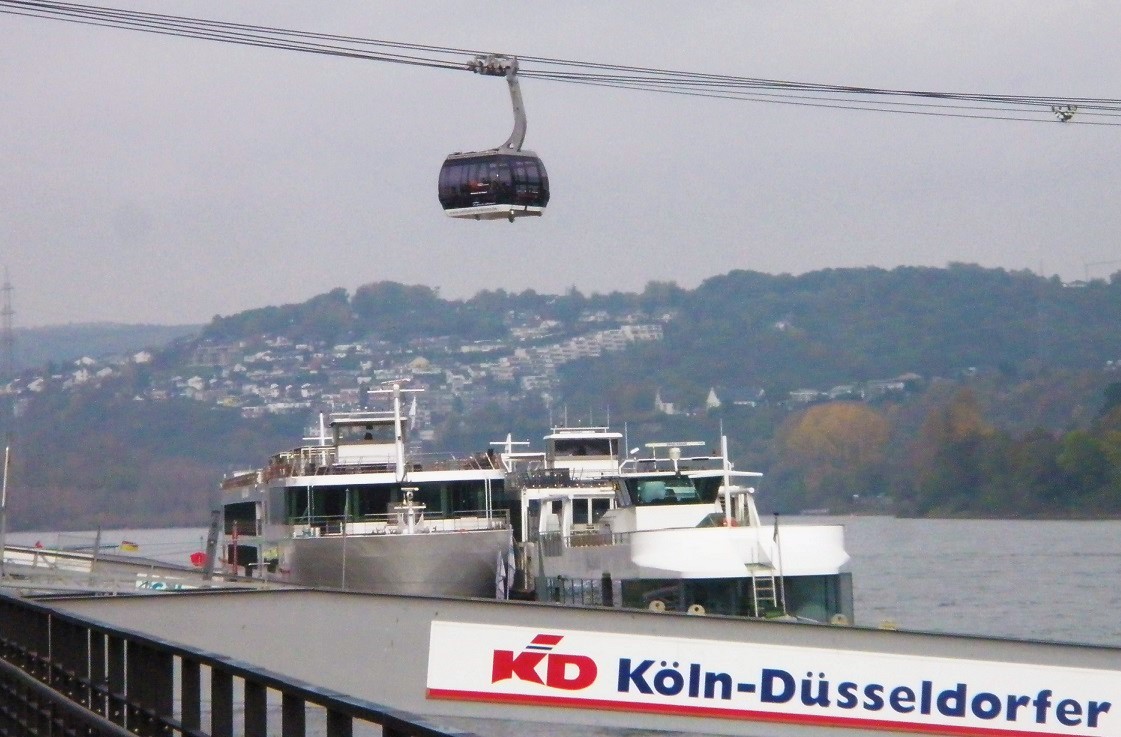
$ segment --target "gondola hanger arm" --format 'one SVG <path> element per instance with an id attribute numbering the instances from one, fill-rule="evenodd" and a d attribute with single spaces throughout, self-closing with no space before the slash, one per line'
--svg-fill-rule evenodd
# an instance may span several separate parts
<path id="1" fill-rule="evenodd" d="M 527 126 L 527 121 L 520 89 L 520 84 L 517 78 L 518 63 L 516 57 L 491 54 L 477 56 L 467 63 L 467 68 L 479 74 L 490 76 L 505 76 L 509 87 L 514 116 L 514 128 L 509 138 L 497 149 L 509 151 L 520 151 L 524 142 Z"/>

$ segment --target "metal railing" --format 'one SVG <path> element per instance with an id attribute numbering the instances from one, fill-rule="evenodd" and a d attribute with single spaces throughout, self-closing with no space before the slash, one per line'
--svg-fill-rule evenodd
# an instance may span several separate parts
<path id="1" fill-rule="evenodd" d="M 306 515 L 290 517 L 287 521 L 299 536 L 337 536 L 345 534 L 395 534 L 400 532 L 404 521 L 398 513 L 375 513 L 362 515 Z M 423 515 L 417 516 L 417 525 L 431 531 L 470 531 L 503 529 L 509 526 L 509 511 L 503 508 L 489 510 L 457 510 L 445 513 L 438 511 L 423 510 Z"/>
<path id="2" fill-rule="evenodd" d="M 612 580 L 609 574 L 604 574 L 602 578 L 592 579 L 578 579 L 561 576 L 545 578 L 544 587 L 546 596 L 544 600 L 553 603 L 587 606 L 614 606 L 615 599 Z"/>
<path id="3" fill-rule="evenodd" d="M 325 689 L 236 660 L 100 623 L 38 603 L 0 593 L 0 735 L 81 735 L 85 737 L 167 736 L 204 737 L 265 737 L 270 734 L 299 737 L 312 733 L 329 737 L 352 737 L 355 727 L 380 726 L 384 737 L 449 737 L 468 733 L 442 730 L 409 713 Z M 279 719 L 269 702 L 279 702 Z M 235 724 L 235 714 L 242 714 L 242 724 Z"/>
<path id="4" fill-rule="evenodd" d="M 225 480 L 224 487 L 230 489 L 255 483 L 264 483 L 276 478 L 361 473 L 382 473 L 395 471 L 397 467 L 397 457 L 395 453 L 377 452 L 368 456 L 352 455 L 340 457 L 337 446 L 323 446 L 313 445 L 282 452 L 271 457 L 268 466 L 258 472 L 242 472 Z M 463 454 L 448 452 L 410 452 L 404 458 L 406 470 L 415 471 L 440 470 L 503 470 L 499 456 L 485 453 Z"/>
<path id="5" fill-rule="evenodd" d="M 565 549 L 576 547 L 606 547 L 627 544 L 635 532 L 619 533 L 614 533 L 602 531 L 587 531 L 565 536 L 559 532 L 548 532 L 539 534 L 538 539 L 542 553 L 546 557 L 557 557 L 562 555 Z"/>

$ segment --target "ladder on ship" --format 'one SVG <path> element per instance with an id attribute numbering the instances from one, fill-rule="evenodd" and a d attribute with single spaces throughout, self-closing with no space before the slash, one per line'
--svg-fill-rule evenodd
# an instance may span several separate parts
<path id="1" fill-rule="evenodd" d="M 753 567 L 751 573 L 754 616 L 758 618 L 763 616 L 769 611 L 783 610 L 785 606 L 780 606 L 780 596 L 779 581 L 774 574 L 774 570 L 768 567 L 761 573 Z"/>

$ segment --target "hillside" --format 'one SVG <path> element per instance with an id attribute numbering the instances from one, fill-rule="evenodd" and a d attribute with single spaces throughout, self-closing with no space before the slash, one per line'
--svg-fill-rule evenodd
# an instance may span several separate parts
<path id="1" fill-rule="evenodd" d="M 812 506 L 926 514 L 1071 515 L 1121 511 L 1121 444 L 1108 409 L 1121 347 L 1121 279 L 1070 285 L 1033 275 L 957 264 L 947 268 L 843 269 L 794 276 L 732 271 L 690 290 L 653 282 L 641 293 L 600 295 L 482 292 L 467 300 L 444 300 L 431 288 L 383 282 L 220 318 L 144 360 L 103 358 L 24 372 L 10 386 L 18 410 L 16 478 L 26 491 L 13 495 L 13 519 L 20 526 L 88 526 L 93 523 L 202 524 L 221 473 L 264 461 L 266 454 L 296 444 L 305 424 L 322 408 L 361 407 L 368 387 L 405 377 L 422 389 L 417 430 L 436 447 L 473 452 L 504 436 L 538 439 L 552 423 L 625 425 L 632 442 L 690 438 L 715 439 L 722 426 L 742 467 L 769 472 L 761 493 L 763 505 L 788 511 Z"/>

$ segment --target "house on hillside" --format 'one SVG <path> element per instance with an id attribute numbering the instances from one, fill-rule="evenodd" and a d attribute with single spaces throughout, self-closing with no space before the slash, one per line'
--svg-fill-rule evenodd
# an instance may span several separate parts
<path id="1" fill-rule="evenodd" d="M 654 401 L 654 411 L 661 414 L 674 415 L 678 413 L 678 412 L 673 402 L 667 402 L 663 400 L 660 388 L 656 390 Z"/>
<path id="2" fill-rule="evenodd" d="M 822 394 L 819 390 L 811 389 L 800 389 L 792 391 L 788 394 L 790 402 L 797 404 L 808 404 L 821 398 Z"/>

